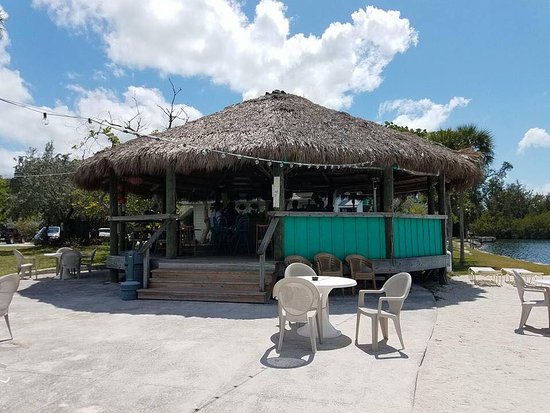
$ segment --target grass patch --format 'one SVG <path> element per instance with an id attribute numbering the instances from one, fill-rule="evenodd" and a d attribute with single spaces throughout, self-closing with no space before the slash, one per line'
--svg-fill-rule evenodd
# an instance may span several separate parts
<path id="1" fill-rule="evenodd" d="M 26 245 L 21 247 L 5 246 L 0 247 L 0 276 L 16 272 L 16 266 L 15 257 L 13 253 L 13 249 L 18 249 L 26 256 L 33 256 L 36 258 L 38 269 L 55 268 L 56 262 L 55 258 L 46 257 L 42 254 L 54 252 L 59 248 L 50 246 L 42 246 Z M 83 253 L 90 253 L 96 248 L 98 248 L 94 261 L 94 263 L 104 263 L 106 258 L 109 253 L 109 244 L 102 244 L 100 245 L 80 247 L 78 250 Z"/>
<path id="2" fill-rule="evenodd" d="M 507 268 L 521 268 L 535 272 L 541 272 L 545 274 L 550 274 L 550 265 L 537 264 L 526 261 L 520 260 L 498 255 L 487 253 L 474 248 L 470 248 L 466 244 L 465 249 L 465 262 L 463 266 L 459 262 L 460 251 L 459 253 L 458 243 L 454 243 L 453 260 L 453 273 L 460 275 L 467 274 L 468 267 L 475 266 L 483 266 L 492 267 L 496 269 Z"/>

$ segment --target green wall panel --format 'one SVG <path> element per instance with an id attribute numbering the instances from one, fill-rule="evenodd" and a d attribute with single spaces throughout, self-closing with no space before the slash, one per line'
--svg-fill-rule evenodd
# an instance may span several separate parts
<path id="1" fill-rule="evenodd" d="M 441 255 L 444 253 L 442 243 L 442 231 L 441 220 L 413 217 L 408 218 L 404 217 L 395 217 L 393 222 L 394 234 L 394 258 L 402 258 L 424 256 Z"/>
<path id="2" fill-rule="evenodd" d="M 303 256 L 311 260 L 316 253 L 323 252 L 329 252 L 343 260 L 347 254 L 359 253 L 373 259 L 385 258 L 385 245 L 384 218 L 380 217 L 327 217 L 305 216 L 284 216 L 284 256 L 295 254 Z"/>

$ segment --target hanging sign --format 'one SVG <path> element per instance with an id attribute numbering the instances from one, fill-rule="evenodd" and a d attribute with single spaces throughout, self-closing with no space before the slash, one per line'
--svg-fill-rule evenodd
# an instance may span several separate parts
<path id="1" fill-rule="evenodd" d="M 280 179 L 282 179 L 278 176 L 275 176 L 274 179 L 272 186 L 272 190 L 273 206 L 275 208 L 280 208 Z"/>

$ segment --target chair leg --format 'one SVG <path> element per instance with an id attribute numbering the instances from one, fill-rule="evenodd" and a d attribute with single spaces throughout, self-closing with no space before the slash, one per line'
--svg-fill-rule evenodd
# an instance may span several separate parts
<path id="1" fill-rule="evenodd" d="M 380 317 L 379 319 L 379 323 L 381 328 L 384 339 L 388 340 L 388 319 L 383 317 Z"/>
<path id="2" fill-rule="evenodd" d="M 319 343 L 322 344 L 323 342 L 323 336 L 322 319 L 322 315 L 319 313 L 317 313 L 316 318 L 316 322 L 319 340 Z"/>
<path id="3" fill-rule="evenodd" d="M 310 339 L 312 350 L 314 354 L 315 354 L 317 350 L 316 341 L 316 317 L 314 316 L 312 317 L 308 317 L 308 322 Z"/>
<path id="4" fill-rule="evenodd" d="M 377 352 L 378 348 L 378 317 L 374 316 L 371 318 L 372 334 L 372 350 Z"/>
<path id="5" fill-rule="evenodd" d="M 523 305 L 522 308 L 522 310 L 520 322 L 519 329 L 523 329 L 523 327 L 526 323 L 531 311 L 532 307 L 533 306 L 529 306 Z"/>
<path id="6" fill-rule="evenodd" d="M 356 330 L 355 339 L 355 343 L 358 344 L 358 337 L 360 322 L 361 312 L 359 311 L 357 311 L 356 320 Z"/>
<path id="7" fill-rule="evenodd" d="M 10 336 L 10 339 L 13 340 L 13 337 L 10 326 L 8 314 L 5 314 L 4 317 Z"/>
<path id="8" fill-rule="evenodd" d="M 400 319 L 401 318 L 397 317 L 393 319 L 393 321 L 397 334 L 401 344 L 402 349 L 406 348 L 404 346 L 404 345 L 401 328 L 400 323 Z M 387 319 L 386 322 L 387 324 Z"/>
<path id="9" fill-rule="evenodd" d="M 280 315 L 279 320 L 279 340 L 277 350 L 278 353 L 280 353 L 282 347 L 284 334 L 285 330 L 286 321 L 284 317 Z"/>

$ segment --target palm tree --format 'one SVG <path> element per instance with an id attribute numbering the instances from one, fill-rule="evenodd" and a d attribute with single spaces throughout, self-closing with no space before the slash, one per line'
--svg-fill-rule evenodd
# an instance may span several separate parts
<path id="1" fill-rule="evenodd" d="M 469 148 L 473 149 L 479 152 L 483 155 L 483 166 L 487 175 L 490 165 L 494 158 L 494 140 L 491 132 L 487 130 L 479 128 L 473 124 L 460 125 L 455 129 L 449 129 L 436 131 L 428 134 L 429 139 L 440 143 L 452 149 L 457 150 Z M 460 263 L 464 265 L 464 205 L 467 195 L 464 191 L 458 194 L 458 209 L 460 232 Z"/>

